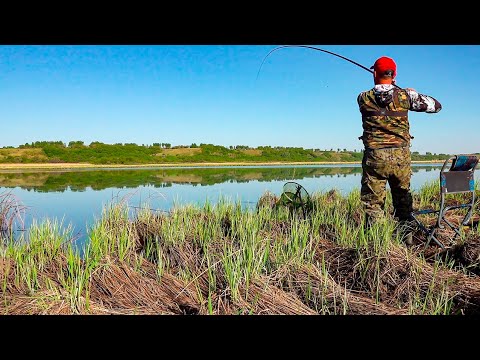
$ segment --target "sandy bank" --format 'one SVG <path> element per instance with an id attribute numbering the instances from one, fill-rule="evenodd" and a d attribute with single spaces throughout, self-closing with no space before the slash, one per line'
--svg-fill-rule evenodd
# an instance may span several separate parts
<path id="1" fill-rule="evenodd" d="M 225 166 L 281 166 L 310 165 L 347 165 L 360 164 L 360 162 L 267 162 L 249 163 L 241 162 L 232 162 L 230 163 L 176 163 L 174 164 L 170 163 L 162 164 L 158 163 L 154 164 L 137 164 L 133 165 L 115 164 L 104 165 L 83 163 L 33 163 L 29 164 L 19 163 L 8 163 L 0 164 L 0 170 L 21 169 L 88 169 L 95 168 L 93 169 L 104 168 L 108 169 L 117 168 L 140 168 L 163 167 L 202 167 Z M 438 161 L 414 161 L 411 163 L 426 164 L 442 163 Z"/>

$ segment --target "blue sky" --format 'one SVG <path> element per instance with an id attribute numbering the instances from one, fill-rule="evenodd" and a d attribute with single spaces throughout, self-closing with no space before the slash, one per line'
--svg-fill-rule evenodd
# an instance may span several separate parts
<path id="1" fill-rule="evenodd" d="M 22 45 L 0 46 L 0 118 L 2 122 L 0 146 L 15 146 L 34 141 L 71 141 L 148 144 L 165 142 L 174 145 L 209 143 L 220 145 L 279 146 L 295 146 L 307 148 L 361 150 L 361 118 L 356 102 L 358 93 L 373 87 L 372 75 L 365 70 L 335 56 L 303 48 L 287 48 L 276 51 L 266 59 L 257 80 L 257 73 L 264 58 L 275 45 L 87 45 Z M 480 153 L 478 125 L 480 45 L 336 45 L 306 44 L 337 53 L 369 68 L 379 56 L 391 56 L 397 63 L 397 84 L 434 97 L 444 106 L 439 114 L 410 113 L 412 151 L 440 153 Z"/>

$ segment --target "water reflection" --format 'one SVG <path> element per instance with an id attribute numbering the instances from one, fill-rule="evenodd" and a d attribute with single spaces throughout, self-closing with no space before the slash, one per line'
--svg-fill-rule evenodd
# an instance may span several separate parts
<path id="1" fill-rule="evenodd" d="M 175 184 L 179 184 L 195 186 L 206 186 L 224 183 L 246 183 L 254 181 L 262 182 L 283 181 L 295 180 L 299 181 L 309 178 L 313 179 L 323 177 L 341 177 L 346 178 L 352 175 L 361 174 L 361 165 L 344 166 L 340 165 L 335 166 L 325 165 L 323 166 L 269 167 L 219 167 L 197 168 L 155 168 L 145 169 L 85 170 L 45 171 L 0 171 L 0 188 L 17 188 L 39 192 L 63 192 L 67 191 L 82 192 L 89 190 L 99 191 L 109 188 L 119 188 L 134 189 L 140 186 L 150 186 L 156 188 L 162 188 L 171 187 Z M 413 173 L 436 171 L 439 165 L 421 165 L 413 167 Z"/>

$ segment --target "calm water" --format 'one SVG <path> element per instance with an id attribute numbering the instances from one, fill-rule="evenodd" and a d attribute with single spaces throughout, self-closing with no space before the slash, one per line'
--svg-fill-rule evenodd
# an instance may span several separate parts
<path id="1" fill-rule="evenodd" d="M 290 167 L 278 166 L 184 168 L 165 168 L 63 171 L 0 171 L 0 195 L 6 192 L 12 193 L 27 209 L 25 219 L 25 227 L 29 226 L 33 218 L 41 221 L 46 218 L 63 220 L 64 225 L 71 223 L 74 228 L 74 233 L 84 239 L 88 227 L 100 216 L 104 205 L 122 198 L 127 198 L 132 209 L 149 204 L 150 208 L 165 211 L 174 206 L 188 203 L 201 205 L 208 201 L 215 204 L 221 197 L 241 202 L 245 208 L 253 208 L 263 193 L 269 191 L 277 195 L 281 194 L 283 185 L 288 181 L 295 181 L 303 185 L 310 194 L 336 189 L 344 194 L 360 187 L 361 165 L 316 165 Z M 426 182 L 438 180 L 441 163 L 430 165 L 413 165 L 412 190 L 417 190 Z"/>

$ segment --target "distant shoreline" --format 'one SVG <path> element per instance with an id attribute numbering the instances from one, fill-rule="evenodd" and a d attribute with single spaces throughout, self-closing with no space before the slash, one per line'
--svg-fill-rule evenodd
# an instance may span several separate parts
<path id="1" fill-rule="evenodd" d="M 361 162 L 260 162 L 256 163 L 250 162 L 231 162 L 227 163 L 190 163 L 142 164 L 129 165 L 123 164 L 110 164 L 106 165 L 79 163 L 33 163 L 29 164 L 19 163 L 6 163 L 0 164 L 0 170 L 8 170 L 19 169 L 23 170 L 34 169 L 56 170 L 79 169 L 96 169 L 141 168 L 149 168 L 153 167 L 160 168 L 168 167 L 171 168 L 194 167 L 207 167 L 230 166 L 283 166 L 306 165 L 354 165 L 361 164 Z M 412 161 L 412 164 L 428 164 L 443 163 L 442 159 L 435 161 Z"/>

